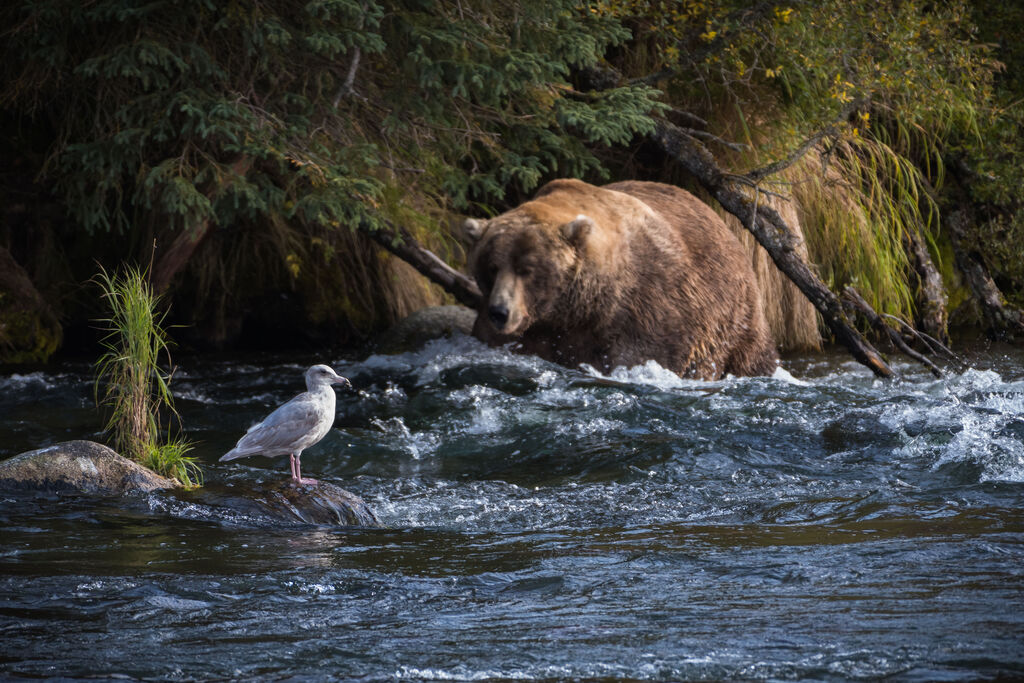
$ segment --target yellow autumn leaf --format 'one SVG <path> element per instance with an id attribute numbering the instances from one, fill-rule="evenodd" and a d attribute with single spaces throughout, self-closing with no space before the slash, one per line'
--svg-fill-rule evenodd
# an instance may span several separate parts
<path id="1" fill-rule="evenodd" d="M 301 267 L 301 262 L 297 254 L 293 253 L 289 253 L 285 259 L 285 263 L 286 267 L 293 278 L 297 278 L 299 275 Z"/>

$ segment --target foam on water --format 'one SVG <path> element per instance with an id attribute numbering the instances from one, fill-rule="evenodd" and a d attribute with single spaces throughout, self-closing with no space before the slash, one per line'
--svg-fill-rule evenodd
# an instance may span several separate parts
<path id="1" fill-rule="evenodd" d="M 339 361 L 335 366 L 352 372 L 361 370 L 378 371 L 400 374 L 412 373 L 417 379 L 417 384 L 422 385 L 428 384 L 437 380 L 442 371 L 462 365 L 483 362 L 491 362 L 498 360 L 508 362 L 508 353 L 492 348 L 472 337 L 464 335 L 454 335 L 449 338 L 437 339 L 429 341 L 417 350 L 395 355 L 375 354 L 358 363 Z M 524 359 L 523 367 L 534 366 L 529 361 L 530 357 L 520 356 L 512 358 Z"/>
<path id="2" fill-rule="evenodd" d="M 905 394 L 898 403 L 894 400 L 879 415 L 879 422 L 904 435 L 905 443 L 897 452 L 898 456 L 908 460 L 925 459 L 934 471 L 952 465 L 971 465 L 977 467 L 977 481 L 1024 481 L 1024 392 L 1019 382 L 1006 383 L 996 371 L 970 369 L 946 379 L 927 381 L 914 385 L 908 383 L 896 389 L 910 389 L 909 402 Z"/>
<path id="3" fill-rule="evenodd" d="M 370 422 L 379 429 L 390 444 L 397 449 L 406 451 L 415 460 L 419 460 L 426 456 L 432 454 L 436 449 L 440 436 L 433 432 L 420 432 L 414 435 L 406 425 L 401 417 L 395 417 L 380 419 L 375 418 Z"/>
<path id="4" fill-rule="evenodd" d="M 704 384 L 697 380 L 687 380 L 682 378 L 677 374 L 665 368 L 655 361 L 651 360 L 641 365 L 627 368 L 621 366 L 613 368 L 609 373 L 605 374 L 585 363 L 581 366 L 584 371 L 591 376 L 623 383 L 649 386 L 664 390 L 679 389 Z"/>
<path id="5" fill-rule="evenodd" d="M 47 389 L 53 389 L 60 377 L 47 374 L 41 371 L 23 374 L 14 373 L 7 377 L 0 377 L 0 390 L 17 390 L 32 386 Z"/>
<path id="6" fill-rule="evenodd" d="M 781 366 L 778 366 L 771 376 L 772 379 L 781 381 L 798 386 L 808 386 L 811 384 L 793 376 L 790 372 Z"/>

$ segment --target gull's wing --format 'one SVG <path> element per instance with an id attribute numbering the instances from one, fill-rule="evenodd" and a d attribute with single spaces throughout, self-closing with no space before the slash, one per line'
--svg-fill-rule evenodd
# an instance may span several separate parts
<path id="1" fill-rule="evenodd" d="M 274 456 L 294 453 L 299 442 L 320 422 L 322 412 L 317 403 L 307 392 L 298 396 L 279 407 L 261 422 L 253 426 L 238 442 L 234 448 L 219 459 L 223 461 L 259 454 L 267 456 Z"/>

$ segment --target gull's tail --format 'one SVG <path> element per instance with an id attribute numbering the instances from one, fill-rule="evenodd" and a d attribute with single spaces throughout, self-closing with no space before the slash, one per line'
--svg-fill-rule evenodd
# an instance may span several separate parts
<path id="1" fill-rule="evenodd" d="M 223 462 L 240 458 L 245 457 L 252 454 L 251 452 L 242 452 L 237 448 L 230 451 L 219 458 L 219 461 Z"/>

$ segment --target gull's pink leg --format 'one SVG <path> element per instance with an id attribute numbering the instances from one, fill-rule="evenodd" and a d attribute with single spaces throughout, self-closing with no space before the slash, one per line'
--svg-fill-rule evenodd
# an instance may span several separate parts
<path id="1" fill-rule="evenodd" d="M 301 466 L 299 456 L 295 454 L 294 459 L 294 464 L 293 481 L 301 485 L 317 485 L 318 483 L 317 479 L 307 478 L 303 479 L 301 476 Z"/>

